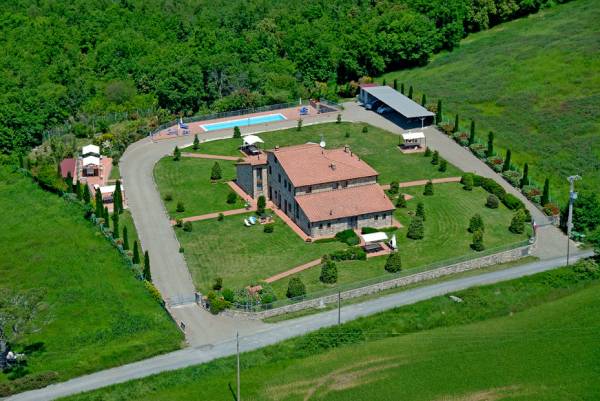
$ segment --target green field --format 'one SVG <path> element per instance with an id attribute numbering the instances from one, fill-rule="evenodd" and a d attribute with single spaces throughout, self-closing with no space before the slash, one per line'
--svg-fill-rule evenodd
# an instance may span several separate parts
<path id="1" fill-rule="evenodd" d="M 364 124 L 348 123 L 329 123 L 306 126 L 299 132 L 295 128 L 259 134 L 264 141 L 263 149 L 273 149 L 276 145 L 283 146 L 302 144 L 308 142 L 320 143 L 321 135 L 326 142 L 328 148 L 335 148 L 342 147 L 346 144 L 380 174 L 380 183 L 389 183 L 395 180 L 400 182 L 424 179 L 457 176 L 461 174 L 460 170 L 449 164 L 446 172 L 439 172 L 436 166 L 431 165 L 430 160 L 421 154 L 404 155 L 398 150 L 399 136 L 378 128 L 369 126 L 367 134 L 362 132 Z M 238 149 L 242 139 L 230 139 L 206 142 L 201 144 L 198 152 L 212 154 L 234 156 L 240 156 Z M 184 150 L 191 151 L 191 147 Z"/>
<path id="2" fill-rule="evenodd" d="M 34 291 L 42 294 L 42 301 L 45 308 L 35 321 L 36 332 L 25 333 L 15 344 L 17 352 L 37 343 L 41 348 L 28 356 L 27 375 L 9 383 L 8 374 L 0 373 L 0 389 L 8 384 L 21 390 L 31 386 L 37 375 L 56 376 L 56 380 L 64 380 L 72 377 L 145 358 L 179 348 L 183 338 L 167 314 L 150 295 L 141 282 L 135 279 L 124 260 L 94 226 L 84 220 L 82 209 L 40 189 L 30 180 L 2 166 L 0 170 L 0 219 L 2 226 L 0 233 L 0 287 L 21 292 Z M 39 385 L 45 385 L 44 379 L 39 379 Z"/>
<path id="3" fill-rule="evenodd" d="M 454 122 L 454 113 L 458 113 L 464 120 L 461 128 L 468 130 L 469 118 L 476 120 L 479 138 L 485 142 L 488 131 L 495 131 L 498 145 L 512 150 L 512 160 L 522 167 L 526 161 L 530 166 L 530 174 L 540 183 L 547 175 L 551 177 L 554 196 L 564 200 L 568 194 L 566 176 L 580 174 L 583 178 L 579 185 L 592 189 L 600 187 L 600 73 L 600 23 L 600 8 L 596 0 L 577 0 L 469 36 L 453 52 L 438 54 L 426 67 L 390 73 L 384 76 L 389 85 L 396 78 L 408 88 L 411 84 L 417 94 L 426 93 L 430 103 L 434 105 L 438 98 L 443 99 L 445 118 Z"/>
<path id="4" fill-rule="evenodd" d="M 489 286 L 473 288 L 456 293 L 464 302 L 457 303 L 444 296 L 357 320 L 242 355 L 241 375 L 242 397 L 246 400 L 445 400 L 449 401 L 500 400 L 591 400 L 600 398 L 600 388 L 597 384 L 600 343 L 597 332 L 600 328 L 600 289 L 598 267 L 593 273 L 583 273 L 567 268 Z M 235 358 L 229 357 L 205 364 L 136 381 L 69 398 L 73 401 L 160 400 L 231 400 L 235 381 Z"/>
<path id="5" fill-rule="evenodd" d="M 341 242 L 326 243 L 306 243 L 283 222 L 275 216 L 275 229 L 273 233 L 263 233 L 263 226 L 259 224 L 249 227 L 244 226 L 243 219 L 254 213 L 245 214 L 225 217 L 222 222 L 215 219 L 193 222 L 193 232 L 186 232 L 181 229 L 176 229 L 177 236 L 185 252 L 185 258 L 197 288 L 202 291 L 207 291 L 217 277 L 222 277 L 225 288 L 240 289 L 252 283 L 256 283 L 273 275 L 318 258 L 334 250 L 346 247 Z"/>
<path id="6" fill-rule="evenodd" d="M 222 180 L 213 183 L 210 179 L 212 167 L 216 160 L 189 158 L 184 158 L 176 162 L 170 157 L 165 157 L 156 164 L 154 172 L 155 181 L 169 215 L 173 218 L 187 217 L 243 207 L 245 205 L 240 198 L 235 204 L 226 204 L 227 196 L 232 191 L 225 181 L 236 179 L 235 166 L 233 162 L 218 160 L 222 170 Z M 184 202 L 185 211 L 181 213 L 175 212 L 178 201 Z M 173 199 L 169 201 L 164 200 L 165 194 L 171 194 Z"/>
<path id="7" fill-rule="evenodd" d="M 463 190 L 461 185 L 452 183 L 434 185 L 435 192 L 434 196 L 423 196 L 423 187 L 402 188 L 402 192 L 415 196 L 405 209 L 396 209 L 395 217 L 405 226 L 396 232 L 399 249 L 402 255 L 403 269 L 410 269 L 448 260 L 459 257 L 477 256 L 477 252 L 470 249 L 472 234 L 467 231 L 470 219 L 476 212 L 482 216 L 485 226 L 484 244 L 490 249 L 521 243 L 527 239 L 527 235 L 516 235 L 507 230 L 514 213 L 502 205 L 497 209 L 489 209 L 484 206 L 488 194 L 482 188 L 476 188 L 471 192 Z M 384 268 L 386 257 L 378 257 L 363 261 L 338 262 L 338 284 L 342 286 L 349 283 L 372 279 L 386 275 Z M 424 240 L 413 240 L 406 237 L 408 225 L 419 201 L 424 203 L 426 212 L 425 235 Z M 309 292 L 333 287 L 319 282 L 320 268 L 316 267 L 297 274 L 306 285 Z M 272 283 L 277 294 L 284 295 L 287 288 L 288 278 Z"/>

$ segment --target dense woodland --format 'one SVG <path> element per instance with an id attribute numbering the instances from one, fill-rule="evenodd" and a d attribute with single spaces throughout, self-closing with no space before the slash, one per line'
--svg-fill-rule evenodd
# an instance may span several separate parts
<path id="1" fill-rule="evenodd" d="M 469 32 L 485 29 L 492 25 L 533 12 L 557 0 L 316 0 L 308 2 L 292 0 L 181 0 L 3 0 L 0 10 L 0 150 L 6 153 L 40 144 L 44 131 L 69 119 L 83 121 L 85 117 L 119 111 L 156 110 L 187 115 L 210 110 L 221 111 L 288 101 L 299 97 L 336 95 L 337 86 L 366 75 L 373 76 L 391 70 L 425 64 L 434 52 L 453 48 Z M 93 135 L 98 128 L 82 127 L 83 135 Z"/>

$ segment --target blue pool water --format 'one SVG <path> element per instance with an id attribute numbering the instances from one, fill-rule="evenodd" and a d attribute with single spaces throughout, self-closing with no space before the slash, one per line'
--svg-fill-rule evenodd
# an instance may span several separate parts
<path id="1" fill-rule="evenodd" d="M 265 115 L 246 118 L 242 118 L 238 119 L 225 121 L 217 123 L 207 124 L 201 125 L 201 128 L 205 131 L 211 131 L 232 128 L 236 126 L 240 127 L 264 123 L 274 122 L 278 121 L 287 120 L 282 114 L 271 114 L 269 115 Z"/>

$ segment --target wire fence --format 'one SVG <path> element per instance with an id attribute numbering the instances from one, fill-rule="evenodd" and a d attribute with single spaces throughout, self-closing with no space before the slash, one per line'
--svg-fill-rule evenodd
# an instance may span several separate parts
<path id="1" fill-rule="evenodd" d="M 330 296 L 394 280 L 437 269 L 442 268 L 496 254 L 531 245 L 531 240 L 525 240 L 513 244 L 490 248 L 476 254 L 470 254 L 429 264 L 422 266 L 405 270 L 398 273 L 391 273 L 365 280 L 339 285 L 325 290 L 313 292 L 300 297 L 282 299 L 268 304 L 254 303 L 250 300 L 246 303 L 234 303 L 231 308 L 247 312 L 258 312 L 271 309 L 279 308 L 296 303 L 313 300 Z"/>

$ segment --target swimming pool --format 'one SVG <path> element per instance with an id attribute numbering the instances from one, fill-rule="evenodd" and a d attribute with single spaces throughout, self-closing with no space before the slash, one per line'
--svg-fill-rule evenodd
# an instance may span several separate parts
<path id="1" fill-rule="evenodd" d="M 251 117 L 225 121 L 216 123 L 199 125 L 205 131 L 211 131 L 232 128 L 236 126 L 240 127 L 258 124 L 265 123 L 280 121 L 286 120 L 286 117 L 279 113 L 273 114 Z"/>

